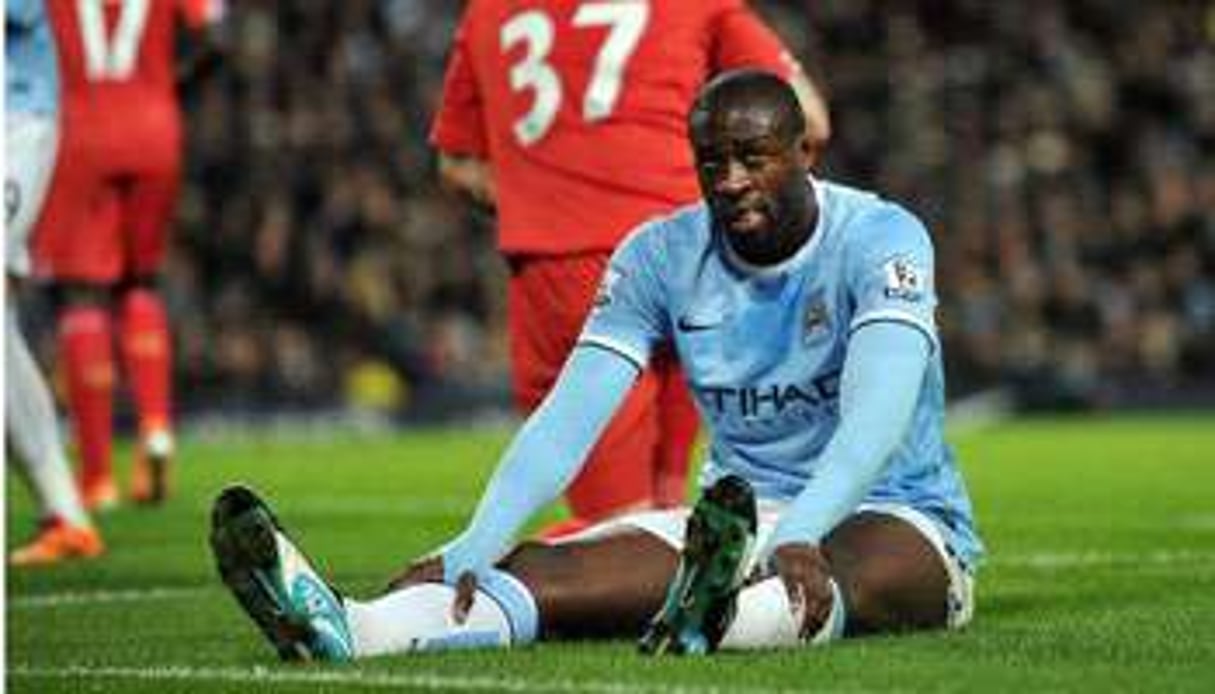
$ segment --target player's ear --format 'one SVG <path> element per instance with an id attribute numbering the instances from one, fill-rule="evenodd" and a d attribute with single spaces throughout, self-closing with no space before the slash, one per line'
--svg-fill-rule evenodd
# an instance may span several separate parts
<path id="1" fill-rule="evenodd" d="M 799 168 L 808 171 L 811 169 L 816 162 L 818 157 L 818 148 L 813 140 L 808 133 L 804 132 L 798 136 L 794 146 Z"/>

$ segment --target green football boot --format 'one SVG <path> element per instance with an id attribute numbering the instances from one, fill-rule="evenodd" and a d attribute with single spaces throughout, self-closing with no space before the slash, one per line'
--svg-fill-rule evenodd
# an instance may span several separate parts
<path id="1" fill-rule="evenodd" d="M 255 622 L 283 660 L 345 661 L 353 658 L 353 644 L 340 595 L 321 578 L 303 553 L 293 544 L 268 507 L 254 492 L 244 486 L 231 486 L 222 491 L 213 506 L 210 542 L 220 576 L 243 609 Z"/>
<path id="2" fill-rule="evenodd" d="M 739 476 L 725 476 L 707 489 L 694 508 L 687 522 L 685 544 L 675 576 L 670 584 L 662 607 L 638 643 L 641 653 L 656 655 L 706 654 L 715 651 L 734 615 L 736 595 L 744 580 L 749 556 L 756 537 L 757 517 L 754 495 L 750 485 Z"/>

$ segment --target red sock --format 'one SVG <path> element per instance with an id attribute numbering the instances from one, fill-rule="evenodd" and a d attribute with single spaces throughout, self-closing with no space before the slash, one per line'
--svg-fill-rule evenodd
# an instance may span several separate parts
<path id="1" fill-rule="evenodd" d="M 69 408 L 82 461 L 81 478 L 85 488 L 92 483 L 109 479 L 111 474 L 112 410 L 112 394 L 114 383 L 114 364 L 111 321 L 106 309 L 94 306 L 81 306 L 66 308 L 59 320 L 59 349 L 65 370 Z"/>
<path id="2" fill-rule="evenodd" d="M 171 393 L 171 344 L 166 313 L 160 296 L 149 289 L 134 289 L 124 294 L 120 309 L 121 347 L 139 421 L 141 434 L 170 429 Z"/>

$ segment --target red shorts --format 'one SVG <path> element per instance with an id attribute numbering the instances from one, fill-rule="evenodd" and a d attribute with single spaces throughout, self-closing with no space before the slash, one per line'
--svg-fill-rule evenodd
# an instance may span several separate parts
<path id="1" fill-rule="evenodd" d="M 673 485 L 682 492 L 690 449 L 697 427 L 697 415 L 674 360 L 660 354 L 640 378 L 591 453 L 588 461 L 567 491 L 567 500 L 575 516 L 592 521 L 621 511 L 671 503 L 663 491 Z M 513 257 L 508 290 L 508 326 L 510 335 L 513 383 L 517 407 L 528 413 L 537 407 L 552 387 L 581 330 L 609 256 L 606 252 L 573 255 Z M 671 459 L 683 461 L 672 469 Z M 678 442 L 671 445 L 671 432 Z"/>
<path id="2" fill-rule="evenodd" d="M 175 209 L 181 178 L 181 128 L 175 109 L 148 108 L 139 114 L 108 113 L 101 117 L 67 107 L 59 154 L 44 210 L 34 240 L 35 273 L 59 281 L 70 280 L 112 284 L 126 277 L 138 277 L 156 273 L 162 264 L 168 227 Z"/>

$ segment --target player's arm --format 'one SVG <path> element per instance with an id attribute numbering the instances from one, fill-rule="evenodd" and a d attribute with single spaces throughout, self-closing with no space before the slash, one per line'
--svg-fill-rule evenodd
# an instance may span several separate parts
<path id="1" fill-rule="evenodd" d="M 489 567 L 507 552 L 519 529 L 538 509 L 558 497 L 584 463 L 588 453 L 647 363 L 654 347 L 668 336 L 664 284 L 657 270 L 665 258 L 657 248 L 663 236 L 646 232 L 658 230 L 646 225 L 625 240 L 612 256 L 582 334 L 550 393 L 521 429 L 501 460 L 466 530 L 442 550 L 443 579 L 450 582 L 467 572 L 476 573 Z"/>
<path id="2" fill-rule="evenodd" d="M 618 353 L 593 344 L 581 344 L 572 352 L 553 389 L 540 406 L 528 419 L 505 452 L 466 530 L 441 550 L 444 580 L 453 584 L 465 572 L 477 573 L 489 567 L 508 550 L 518 531 L 534 513 L 561 493 L 581 467 L 587 455 L 639 374 L 639 367 L 635 362 Z"/>
<path id="3" fill-rule="evenodd" d="M 458 587 L 454 610 L 459 615 L 471 604 L 473 585 L 507 552 L 520 528 L 537 510 L 557 497 L 585 462 L 586 456 L 646 365 L 655 346 L 669 337 L 669 314 L 666 309 L 667 291 L 660 268 L 668 266 L 661 221 L 640 227 L 616 249 L 604 273 L 597 296 L 577 343 L 549 395 L 525 423 L 501 459 L 466 529 L 436 554 L 414 562 L 389 585 L 394 588 L 420 582 L 440 580 Z"/>
<path id="4" fill-rule="evenodd" d="M 451 154 L 440 152 L 438 156 L 438 173 L 441 186 L 446 190 L 465 197 L 477 204 L 493 209 L 496 205 L 496 192 L 492 170 L 488 161 L 479 157 L 468 155 Z"/>
<path id="5" fill-rule="evenodd" d="M 933 345 L 928 335 L 919 328 L 905 322 L 883 321 L 862 324 L 850 339 L 840 384 L 840 425 L 820 456 L 817 472 L 781 518 L 764 551 L 783 580 L 795 611 L 803 614 L 802 632 L 812 633 L 829 613 L 833 597 L 825 560 L 819 548 L 820 539 L 854 510 L 877 479 L 906 433 L 911 422 Z"/>
<path id="6" fill-rule="evenodd" d="M 769 550 L 787 543 L 816 543 L 829 531 L 855 509 L 875 481 L 908 430 L 934 343 L 920 328 L 901 321 L 876 321 L 860 326 L 849 341 L 840 384 L 840 424 L 821 455 L 816 474 L 783 515 L 769 542 Z"/>
<path id="7" fill-rule="evenodd" d="M 476 203 L 493 208 L 496 203 L 495 187 L 486 138 L 482 95 L 474 71 L 469 46 L 470 23 L 476 18 L 469 10 L 457 30 L 445 72 L 439 107 L 432 122 L 429 140 L 438 152 L 438 177 L 443 188 L 463 196 Z"/>

